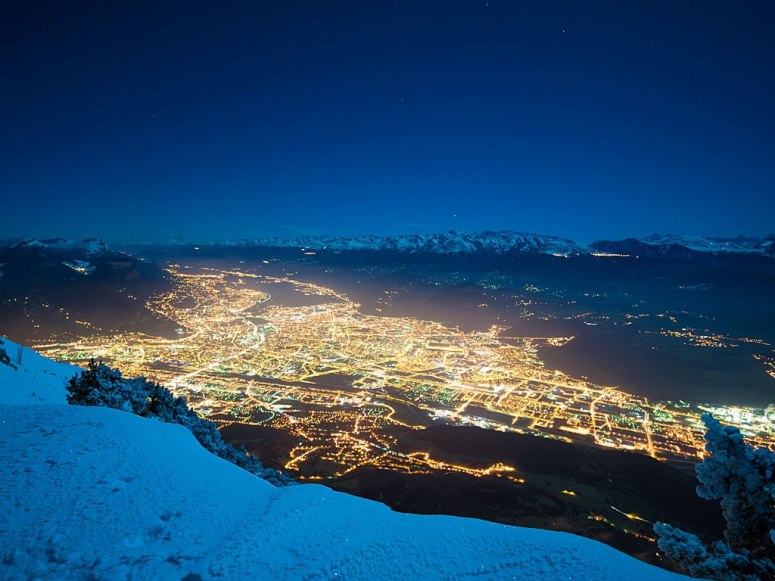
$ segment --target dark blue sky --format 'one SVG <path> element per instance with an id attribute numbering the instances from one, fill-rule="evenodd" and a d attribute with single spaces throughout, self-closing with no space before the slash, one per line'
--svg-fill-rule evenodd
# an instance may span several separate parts
<path id="1" fill-rule="evenodd" d="M 179 235 L 197 239 L 314 233 L 399 233 L 417 231 L 507 229 L 564 235 L 581 241 L 662 232 L 721 235 L 775 232 L 775 2 L 646 1 L 578 2 L 455 1 L 171 2 L 43 2 L 24 0 L 0 6 L 0 236 L 102 236 L 115 241 L 139 241 Z"/>

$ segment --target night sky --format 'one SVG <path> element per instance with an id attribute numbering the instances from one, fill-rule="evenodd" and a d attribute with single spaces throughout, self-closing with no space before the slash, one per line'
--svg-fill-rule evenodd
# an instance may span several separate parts
<path id="1" fill-rule="evenodd" d="M 667 232 L 706 235 L 765 235 L 775 228 L 775 2 L 647 1 L 639 2 L 395 1 L 109 2 L 42 2 L 27 0 L 0 3 L 0 236 L 101 236 L 113 241 L 151 241 L 179 235 L 198 240 L 275 235 L 432 232 L 502 229 L 563 235 L 583 242 Z"/>

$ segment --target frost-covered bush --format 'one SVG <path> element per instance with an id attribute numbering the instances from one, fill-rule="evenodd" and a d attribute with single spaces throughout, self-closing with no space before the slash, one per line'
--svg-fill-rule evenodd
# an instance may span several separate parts
<path id="1" fill-rule="evenodd" d="M 663 523 L 655 523 L 654 530 L 659 535 L 658 545 L 666 555 L 677 562 L 691 575 L 720 579 L 762 579 L 775 578 L 775 453 L 765 449 L 754 449 L 747 445 L 737 428 L 723 425 L 709 414 L 704 414 L 702 418 L 707 429 L 705 437 L 707 458 L 695 467 L 700 484 L 696 491 L 701 498 L 720 501 L 726 523 L 725 542 L 719 540 L 707 547 L 698 537 Z"/>
<path id="2" fill-rule="evenodd" d="M 145 378 L 124 378 L 119 370 L 111 368 L 103 363 L 96 363 L 92 360 L 87 369 L 72 378 L 67 387 L 67 400 L 71 405 L 104 406 L 122 410 L 142 416 L 156 418 L 168 423 L 177 423 L 189 429 L 200 444 L 210 452 L 278 486 L 283 486 L 295 483 L 291 478 L 275 470 L 265 467 L 255 458 L 246 453 L 244 448 L 238 449 L 224 442 L 215 424 L 201 417 L 194 411 L 189 409 L 184 397 L 176 397 L 166 388 Z"/>
<path id="3" fill-rule="evenodd" d="M 697 489 L 698 496 L 706 499 L 720 500 L 726 524 L 725 539 L 733 549 L 746 548 L 773 556 L 772 540 L 769 532 L 775 528 L 775 453 L 763 448 L 753 449 L 745 443 L 742 436 L 737 428 L 723 425 L 708 413 L 702 417 L 707 429 L 705 438 L 708 455 L 703 463 L 697 464 L 696 471 L 701 484 Z"/>
<path id="4" fill-rule="evenodd" d="M 748 549 L 733 550 L 724 541 L 717 541 L 707 546 L 696 536 L 663 523 L 655 523 L 654 530 L 659 535 L 658 546 L 667 556 L 676 562 L 688 573 L 693 576 L 724 581 L 770 579 L 775 578 L 775 565 L 771 560 L 764 558 L 756 559 Z"/>

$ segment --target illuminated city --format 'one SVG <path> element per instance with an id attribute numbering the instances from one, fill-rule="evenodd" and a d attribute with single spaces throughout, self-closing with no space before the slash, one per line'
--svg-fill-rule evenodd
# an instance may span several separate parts
<path id="1" fill-rule="evenodd" d="M 136 333 L 83 337 L 73 341 L 40 343 L 34 347 L 47 356 L 84 365 L 92 357 L 114 364 L 128 376 L 146 376 L 182 395 L 200 412 L 224 426 L 233 423 L 279 428 L 298 439 L 284 467 L 302 479 L 334 478 L 366 465 L 407 472 L 457 471 L 479 476 L 496 473 L 520 483 L 513 467 L 501 464 L 478 468 L 442 463 L 425 450 L 397 452 L 390 426 L 421 428 L 437 422 L 533 434 L 579 443 L 635 451 L 675 463 L 692 463 L 702 457 L 703 441 L 699 415 L 705 410 L 740 428 L 752 443 L 775 450 L 775 410 L 679 402 L 657 402 L 547 368 L 539 357 L 538 348 L 545 344 L 564 345 L 574 337 L 513 337 L 506 326 L 468 332 L 433 321 L 363 314 L 356 302 L 337 290 L 298 279 L 291 272 L 283 276 L 264 274 L 258 269 L 176 264 L 168 266 L 175 283 L 173 290 L 153 298 L 146 307 L 180 324 L 177 338 L 167 339 Z M 672 336 L 705 346 L 724 347 L 733 341 L 728 337 L 695 335 L 688 329 Z M 773 376 L 773 360 L 761 361 Z M 286 306 L 283 296 L 295 297 Z"/>

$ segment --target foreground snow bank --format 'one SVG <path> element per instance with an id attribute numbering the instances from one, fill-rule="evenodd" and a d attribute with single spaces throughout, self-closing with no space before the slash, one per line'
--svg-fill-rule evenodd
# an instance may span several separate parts
<path id="1" fill-rule="evenodd" d="M 64 363 L 59 363 L 42 356 L 31 349 L 13 342 L 0 335 L 0 403 L 66 403 L 66 384 L 81 368 Z"/>
<path id="2" fill-rule="evenodd" d="M 269 578 L 276 579 L 455 578 L 463 577 L 537 579 L 670 579 L 679 577 L 640 562 L 599 543 L 569 534 L 513 527 L 464 518 L 397 514 L 380 504 L 334 492 L 314 484 L 279 489 L 206 452 L 185 428 L 106 408 L 53 405 L 0 405 L 0 505 L 0 559 L 4 578 L 172 578 L 179 579 L 191 573 L 204 579 Z"/>

